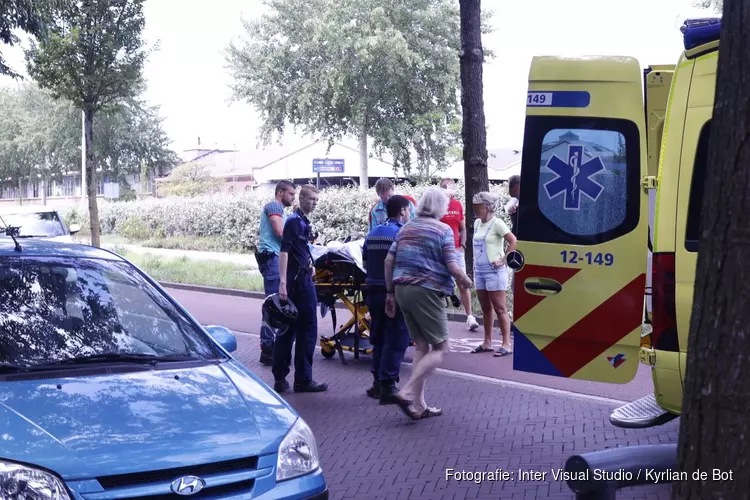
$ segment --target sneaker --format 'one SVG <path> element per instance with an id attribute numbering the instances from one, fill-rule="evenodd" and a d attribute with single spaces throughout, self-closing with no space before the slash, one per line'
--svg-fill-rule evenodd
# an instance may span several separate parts
<path id="1" fill-rule="evenodd" d="M 466 325 L 468 330 L 473 332 L 479 328 L 479 324 L 478 323 L 473 315 L 469 315 L 467 316 Z"/>

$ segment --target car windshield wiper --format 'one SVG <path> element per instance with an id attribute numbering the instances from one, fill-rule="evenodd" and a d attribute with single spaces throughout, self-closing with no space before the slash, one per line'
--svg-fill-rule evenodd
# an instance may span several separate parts
<path id="1" fill-rule="evenodd" d="M 122 362 L 152 364 L 153 365 L 163 362 L 174 362 L 194 360 L 199 359 L 188 355 L 161 355 L 116 353 L 105 353 L 65 359 L 42 364 L 32 365 L 29 369 L 42 369 L 58 367 L 61 365 L 70 365 L 94 363 L 107 362 Z"/>
<path id="2" fill-rule="evenodd" d="M 37 238 L 52 237 L 49 235 L 34 235 L 25 234 L 21 235 L 17 235 L 16 238 L 22 238 L 20 239 L 27 238 Z"/>

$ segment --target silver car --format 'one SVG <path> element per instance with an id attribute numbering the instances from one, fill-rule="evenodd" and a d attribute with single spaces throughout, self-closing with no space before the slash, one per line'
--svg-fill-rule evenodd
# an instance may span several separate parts
<path id="1" fill-rule="evenodd" d="M 56 209 L 44 206 L 27 205 L 23 206 L 4 207 L 0 208 L 0 217 L 5 224 L 0 223 L 0 228 L 5 225 L 19 227 L 19 236 L 23 238 L 41 238 L 68 243 L 75 243 L 72 236 L 82 228 L 77 224 L 72 224 L 68 229 Z"/>

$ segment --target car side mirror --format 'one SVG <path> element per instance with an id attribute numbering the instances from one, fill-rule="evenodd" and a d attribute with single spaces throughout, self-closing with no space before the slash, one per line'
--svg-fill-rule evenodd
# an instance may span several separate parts
<path id="1" fill-rule="evenodd" d="M 79 224 L 75 223 L 69 226 L 69 231 L 71 235 L 76 233 L 80 231 L 81 230 L 81 226 Z"/>
<path id="2" fill-rule="evenodd" d="M 221 326 L 211 325 L 204 328 L 211 336 L 218 343 L 229 353 L 233 352 L 237 350 L 237 341 L 235 336 L 228 328 Z"/>

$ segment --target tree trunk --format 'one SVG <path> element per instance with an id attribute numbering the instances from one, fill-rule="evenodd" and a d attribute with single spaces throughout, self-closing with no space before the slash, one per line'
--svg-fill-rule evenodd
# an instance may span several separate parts
<path id="1" fill-rule="evenodd" d="M 747 219 L 750 214 L 750 197 L 745 195 L 750 189 L 750 94 L 748 90 L 750 79 L 750 53 L 747 49 L 747 39 L 750 22 L 750 4 L 741 0 L 725 0 L 722 22 L 715 100 L 712 121 L 704 195 L 693 307 L 689 333 L 685 388 L 679 438 L 678 467 L 688 477 L 673 484 L 673 499 L 745 499 L 750 488 L 750 476 L 744 472 L 750 464 L 750 420 L 746 413 L 750 405 L 746 371 L 750 364 L 750 309 L 746 303 L 750 293 L 750 236 Z M 724 477 L 714 476 L 714 470 L 723 473 Z M 707 477 L 693 476 L 706 472 Z"/>
<path id="2" fill-rule="evenodd" d="M 41 182 L 41 191 L 42 205 L 46 206 L 47 202 L 47 183 L 50 181 L 44 177 Z"/>
<path id="3" fill-rule="evenodd" d="M 88 192 L 88 204 L 90 221 L 91 245 L 96 247 L 100 247 L 100 226 L 98 217 L 97 188 L 93 142 L 93 121 L 94 115 L 93 111 L 87 110 L 85 113 L 84 126 L 85 134 L 86 184 Z"/>
<path id="4" fill-rule="evenodd" d="M 471 202 L 474 194 L 489 189 L 487 162 L 486 134 L 483 95 L 483 52 L 481 38 L 481 0 L 460 0 L 461 45 L 460 58 L 461 100 L 463 115 L 462 131 L 465 189 L 466 206 L 467 246 L 465 254 L 467 271 L 472 277 L 473 261 L 473 249 L 471 243 L 473 238 L 474 218 Z"/>
<path id="5" fill-rule="evenodd" d="M 88 190 L 87 185 L 87 176 L 86 172 L 87 168 L 86 152 L 91 148 L 87 148 L 86 123 L 86 113 L 82 110 L 81 133 L 81 173 L 82 177 L 81 192 L 81 204 L 83 204 L 87 197 Z M 93 124 L 93 117 L 92 122 Z"/>
<path id="6" fill-rule="evenodd" d="M 367 191 L 369 188 L 368 163 L 368 149 L 367 138 L 368 138 L 366 130 L 363 130 L 359 136 L 360 160 L 360 191 Z"/>

